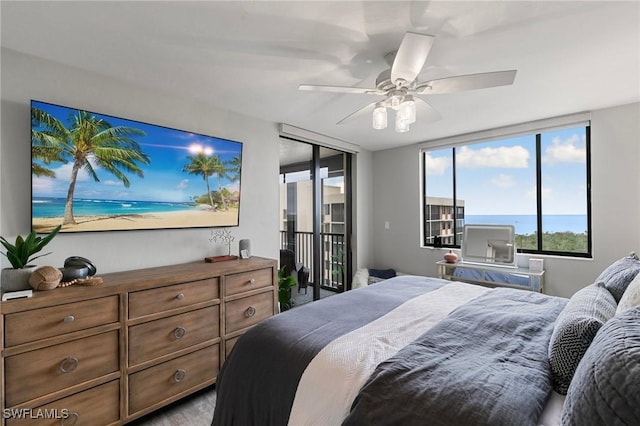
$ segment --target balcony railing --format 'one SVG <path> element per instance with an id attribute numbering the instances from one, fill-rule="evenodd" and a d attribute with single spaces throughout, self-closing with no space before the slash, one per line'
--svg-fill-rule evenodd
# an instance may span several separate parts
<path id="1" fill-rule="evenodd" d="M 321 287 L 327 289 L 341 292 L 344 291 L 345 277 L 344 235 L 335 233 L 321 233 L 322 244 L 321 259 Z M 288 231 L 280 231 L 280 248 L 293 250 L 296 257 L 296 262 L 301 263 L 308 268 L 310 272 L 309 277 L 311 286 L 313 284 L 311 281 L 315 275 L 315 266 L 313 260 L 313 232 L 294 232 L 292 236 Z"/>

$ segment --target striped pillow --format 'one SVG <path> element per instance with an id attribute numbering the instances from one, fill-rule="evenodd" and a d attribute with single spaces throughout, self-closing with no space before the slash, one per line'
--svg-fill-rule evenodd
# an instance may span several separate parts
<path id="1" fill-rule="evenodd" d="M 579 363 L 599 330 L 606 321 L 615 315 L 617 305 L 615 300 L 603 283 L 599 282 L 581 289 L 574 294 L 558 317 L 556 321 L 549 345 L 548 353 L 554 389 L 560 394 L 565 395 Z"/>

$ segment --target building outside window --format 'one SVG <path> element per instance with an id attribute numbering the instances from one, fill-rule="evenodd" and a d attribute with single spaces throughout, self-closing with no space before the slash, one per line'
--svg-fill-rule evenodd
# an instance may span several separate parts
<path id="1" fill-rule="evenodd" d="M 346 227 L 344 182 L 342 177 L 330 177 L 328 168 L 321 168 L 322 184 L 322 220 L 321 227 L 323 255 L 322 284 L 324 288 L 337 289 L 344 285 L 344 239 L 343 235 Z M 297 234 L 297 240 L 298 249 L 301 253 L 308 252 L 305 248 L 310 246 L 313 228 L 312 217 L 312 203 L 313 183 L 310 179 L 310 173 L 290 173 L 280 175 L 280 201 L 281 205 L 280 228 L 281 234 L 286 233 L 288 218 L 287 202 L 293 202 L 295 206 L 296 217 L 294 233 Z M 309 256 L 301 262 L 306 265 L 312 264 Z M 295 184 L 293 188 L 288 188 L 287 184 Z"/>

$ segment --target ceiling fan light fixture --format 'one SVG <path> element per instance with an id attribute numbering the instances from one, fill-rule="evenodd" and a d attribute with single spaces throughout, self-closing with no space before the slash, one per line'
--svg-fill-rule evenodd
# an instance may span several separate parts
<path id="1" fill-rule="evenodd" d="M 390 103 L 390 107 L 395 110 L 397 111 L 399 108 L 401 104 L 403 97 L 399 95 L 393 95 L 389 97 Z"/>
<path id="2" fill-rule="evenodd" d="M 384 57 L 391 68 L 378 73 L 374 88 L 301 84 L 298 90 L 309 90 L 336 93 L 361 94 L 385 96 L 385 100 L 370 103 L 344 118 L 336 124 L 341 124 L 359 117 L 367 116 L 373 109 L 372 125 L 374 129 L 383 129 L 387 127 L 388 108 L 395 111 L 395 130 L 401 133 L 408 132 L 410 125 L 416 122 L 417 106 L 421 109 L 421 120 L 435 121 L 442 117 L 429 104 L 419 97 L 415 100 L 411 94 L 419 95 L 453 93 L 509 85 L 514 83 L 517 70 L 496 71 L 446 77 L 428 81 L 419 81 L 418 78 L 425 64 L 435 38 L 431 35 L 409 32 L 405 34 L 397 51 L 388 54 Z"/>
<path id="3" fill-rule="evenodd" d="M 373 111 L 373 120 L 372 124 L 374 129 L 379 130 L 385 129 L 387 126 L 387 111 L 385 107 L 378 103 Z"/>
<path id="4" fill-rule="evenodd" d="M 401 120 L 405 121 L 409 124 L 416 123 L 416 107 L 414 98 L 410 95 L 406 95 L 404 100 L 399 106 L 397 115 L 401 118 Z"/>
<path id="5" fill-rule="evenodd" d="M 400 114 L 396 114 L 395 127 L 395 131 L 398 133 L 405 133 L 409 131 L 410 129 L 410 123 L 403 119 L 401 115 Z"/>

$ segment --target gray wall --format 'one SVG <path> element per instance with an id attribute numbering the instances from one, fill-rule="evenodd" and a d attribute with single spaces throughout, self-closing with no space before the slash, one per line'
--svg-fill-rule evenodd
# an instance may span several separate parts
<path id="1" fill-rule="evenodd" d="M 190 100 L 131 86 L 100 76 L 21 54 L 7 49 L 2 49 L 1 56 L 0 209 L 0 235 L 12 240 L 18 234 L 24 235 L 30 231 L 30 100 L 35 99 L 135 120 L 244 142 L 241 189 L 240 226 L 231 228 L 235 239 L 231 252 L 237 254 L 237 242 L 243 238 L 251 238 L 253 254 L 278 259 L 279 242 L 278 225 L 278 133 L 276 125 L 216 109 Z M 224 247 L 210 244 L 209 240 L 210 230 L 206 228 L 195 229 L 99 232 L 76 234 L 59 234 L 48 247 L 52 254 L 37 261 L 39 265 L 62 266 L 64 259 L 72 255 L 81 255 L 94 261 L 100 273 L 118 271 L 201 259 L 206 256 L 226 254 Z M 1 256 L 2 267 L 9 266 L 6 258 Z"/>
<path id="2" fill-rule="evenodd" d="M 636 103 L 593 111 L 591 132 L 592 152 L 592 215 L 593 259 L 574 259 L 545 256 L 546 293 L 562 296 L 569 296 L 579 289 L 591 283 L 603 269 L 615 260 L 633 251 L 640 252 L 640 104 Z M 419 150 L 416 145 L 373 153 L 373 187 L 377 189 L 373 193 L 373 266 L 380 268 L 393 268 L 406 273 L 433 276 L 437 275 L 436 261 L 443 259 L 446 249 L 420 248 L 420 178 Z M 526 256 L 519 256 L 519 263 L 526 263 Z M 385 229 L 385 222 L 389 222 L 389 229 Z"/>
<path id="3" fill-rule="evenodd" d="M 372 153 L 363 149 L 355 157 L 354 177 L 355 177 L 353 197 L 354 209 L 353 243 L 352 245 L 354 254 L 353 269 L 354 273 L 359 268 L 366 268 L 372 264 L 373 252 L 373 217 L 371 213 L 373 210 L 373 176 L 373 171 L 371 166 L 372 160 Z"/>
<path id="4" fill-rule="evenodd" d="M 0 154 L 0 234 L 10 239 L 30 231 L 30 142 L 29 100 L 35 99 L 200 133 L 242 141 L 244 145 L 240 227 L 231 228 L 236 239 L 251 238 L 253 254 L 278 258 L 278 134 L 277 125 L 213 108 L 191 100 L 128 85 L 103 77 L 3 49 L 1 53 Z M 591 282 L 604 267 L 633 250 L 640 251 L 640 190 L 640 103 L 593 111 L 592 132 L 592 183 L 594 260 L 545 257 L 547 293 L 567 296 Z M 444 250 L 420 248 L 420 204 L 418 147 L 411 146 L 373 153 L 363 151 L 356 155 L 355 180 L 354 267 L 392 267 L 402 272 L 436 276 L 435 262 L 444 256 Z M 200 259 L 205 256 L 224 253 L 224 247 L 210 245 L 208 229 L 129 231 L 59 235 L 48 247 L 53 253 L 38 263 L 59 266 L 67 256 L 81 255 L 92 259 L 103 273 Z M 9 266 L 4 257 L 0 257 L 1 267 Z"/>
<path id="5" fill-rule="evenodd" d="M 240 226 L 231 228 L 235 239 L 231 252 L 237 255 L 237 242 L 243 238 L 251 238 L 252 254 L 279 259 L 279 182 L 279 141 L 277 125 L 221 110 L 191 100 L 149 90 L 23 54 L 3 48 L 1 52 L 0 115 L 0 234 L 10 240 L 30 232 L 30 100 L 34 99 L 164 126 L 244 142 L 240 216 Z M 37 261 L 38 265 L 62 266 L 64 259 L 72 255 L 81 255 L 94 261 L 101 273 L 111 272 L 198 260 L 206 256 L 226 254 L 226 247 L 209 243 L 210 230 L 206 228 L 193 229 L 99 232 L 76 234 L 59 234 L 47 248 L 52 254 Z M 357 250 L 353 265 L 367 265 L 371 256 L 371 153 L 364 150 L 356 156 L 354 172 L 357 189 L 354 193 L 354 246 Z M 0 256 L 0 267 L 10 267 L 5 257 Z"/>

